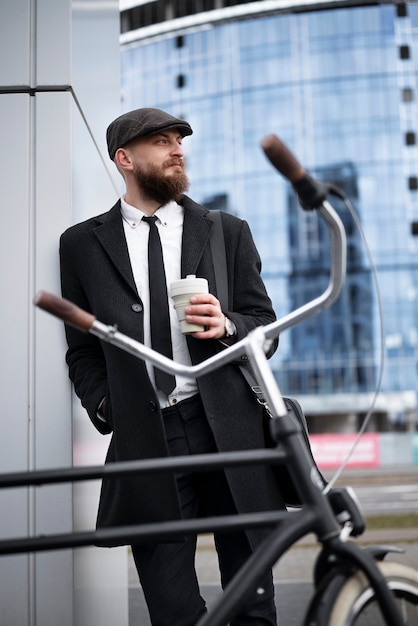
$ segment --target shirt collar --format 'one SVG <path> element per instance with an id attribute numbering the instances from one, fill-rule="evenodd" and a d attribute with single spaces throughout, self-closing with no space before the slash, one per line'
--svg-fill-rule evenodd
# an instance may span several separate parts
<path id="1" fill-rule="evenodd" d="M 146 214 L 139 209 L 127 203 L 123 195 L 121 198 L 121 213 L 123 218 L 132 228 L 136 228 Z M 170 201 L 169 203 L 160 207 L 154 214 L 160 221 L 164 225 L 166 225 L 174 208 L 180 208 L 178 204 L 174 201 Z"/>

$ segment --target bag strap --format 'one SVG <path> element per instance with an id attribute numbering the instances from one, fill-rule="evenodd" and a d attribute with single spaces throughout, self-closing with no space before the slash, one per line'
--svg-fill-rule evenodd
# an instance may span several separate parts
<path id="1" fill-rule="evenodd" d="M 220 302 L 222 310 L 228 311 L 228 294 L 227 269 L 225 243 L 220 211 L 218 210 L 210 210 L 210 218 L 213 223 L 210 240 L 217 295 Z M 293 413 L 301 426 L 303 435 L 309 451 L 316 466 L 312 453 L 308 436 L 308 429 L 306 419 L 303 411 L 299 403 L 296 400 L 283 397 L 285 404 L 288 411 Z M 272 416 L 261 388 L 258 384 L 250 368 L 244 364 L 238 363 L 241 372 L 253 393 L 254 393 L 258 403 L 264 406 L 268 415 Z M 321 473 L 320 474 L 324 483 L 327 484 Z"/>
<path id="2" fill-rule="evenodd" d="M 213 223 L 210 240 L 217 295 L 223 311 L 228 311 L 228 292 L 226 252 L 224 235 L 221 218 L 221 212 L 218 210 L 211 210 L 209 217 Z M 258 402 L 263 405 L 268 413 L 270 413 L 264 394 L 261 388 L 258 384 L 250 368 L 244 364 L 238 363 L 239 368 L 247 383 L 255 395 Z M 306 421 L 302 411 L 299 406 L 298 416 L 305 429 L 307 429 Z"/>
<path id="3" fill-rule="evenodd" d="M 210 218 L 213 223 L 210 240 L 217 295 L 223 311 L 228 311 L 228 293 L 227 270 L 226 252 L 224 235 L 221 218 L 221 212 L 218 210 L 210 210 Z M 258 402 L 268 408 L 261 388 L 256 381 L 250 369 L 243 364 L 238 365 L 246 381 L 255 395 Z"/>
<path id="4" fill-rule="evenodd" d="M 217 295 L 223 311 L 228 311 L 228 294 L 227 273 L 226 250 L 220 211 L 218 210 L 210 210 L 210 218 L 213 223 L 210 240 Z"/>

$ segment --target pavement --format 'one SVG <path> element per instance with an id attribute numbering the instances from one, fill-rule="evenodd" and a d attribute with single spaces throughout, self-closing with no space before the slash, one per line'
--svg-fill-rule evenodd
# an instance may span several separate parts
<path id="1" fill-rule="evenodd" d="M 314 565 L 320 549 L 315 536 L 310 534 L 298 541 L 288 552 L 283 555 L 272 571 L 276 583 L 293 581 L 302 582 L 311 581 Z M 360 545 L 392 545 L 400 548 L 405 552 L 391 554 L 390 559 L 397 562 L 401 562 L 414 568 L 418 569 L 418 529 L 411 528 L 407 529 L 394 529 L 366 531 L 362 536 L 354 541 Z M 216 554 L 211 535 L 203 535 L 199 537 L 196 564 L 199 580 L 203 583 L 213 583 L 219 581 L 219 577 Z"/>
<path id="2" fill-rule="evenodd" d="M 288 626 L 300 626 L 305 611 L 313 591 L 312 578 L 315 562 L 321 547 L 312 533 L 297 542 L 289 551 L 284 554 L 273 569 L 273 573 L 276 591 L 276 603 L 283 613 L 279 622 Z M 393 552 L 386 558 L 418 569 L 418 528 L 390 529 L 366 529 L 362 536 L 352 540 L 360 545 L 380 544 L 395 546 L 404 552 Z M 203 594 L 210 610 L 211 603 L 221 594 L 218 565 L 212 534 L 199 535 L 196 557 L 196 568 Z M 148 626 L 149 620 L 131 556 L 129 562 L 130 605 L 130 626 Z M 370 484 L 391 480 L 398 484 L 414 481 L 418 482 L 418 471 L 406 477 L 400 472 L 396 476 L 391 472 L 352 472 L 349 476 L 345 475 L 341 484 L 349 484 L 355 487 L 365 483 Z"/>
<path id="3" fill-rule="evenodd" d="M 320 550 L 313 535 L 307 535 L 293 546 L 280 560 L 273 570 L 274 577 L 278 624 L 288 626 L 301 626 L 314 591 L 312 580 L 314 564 Z M 404 553 L 391 553 L 386 559 L 406 564 L 418 570 L 418 529 L 391 530 L 366 531 L 356 542 L 363 544 L 378 544 L 393 545 L 404 550 Z M 209 611 L 222 593 L 215 549 L 211 535 L 200 535 L 196 557 L 196 567 L 201 587 L 201 592 L 207 603 Z M 142 591 L 139 585 L 132 558 L 129 558 L 129 626 L 151 626 Z"/>

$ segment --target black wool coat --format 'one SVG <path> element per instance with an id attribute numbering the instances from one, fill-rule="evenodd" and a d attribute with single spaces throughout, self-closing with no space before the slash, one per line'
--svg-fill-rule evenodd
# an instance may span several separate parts
<path id="1" fill-rule="evenodd" d="M 68 326 L 66 330 L 68 349 L 66 358 L 74 388 L 95 427 L 103 434 L 112 433 L 106 462 L 165 457 L 168 453 L 161 412 L 143 361 L 95 337 Z M 82 308 L 92 313 L 104 324 L 117 324 L 118 330 L 141 342 L 143 338 L 143 320 L 142 303 L 135 285 L 124 234 L 119 201 L 110 211 L 69 228 L 61 237 L 60 246 L 62 295 Z M 236 365 L 231 364 L 198 379 L 199 392 L 219 451 L 247 450 L 264 447 L 262 408 L 256 401 Z M 260 275 L 260 260 L 246 221 L 222 212 L 228 268 L 229 306 L 225 314 L 235 323 L 239 340 L 255 327 L 272 322 L 276 318 Z M 154 475 L 105 479 L 102 484 L 97 523 L 98 528 L 102 528 L 176 519 L 181 517 L 176 486 L 172 474 Z M 210 292 L 217 295 L 209 240 L 212 223 L 208 217 L 208 210 L 183 196 L 184 220 L 181 259 L 181 276 L 191 274 L 208 279 Z M 239 513 L 283 508 L 283 502 L 271 468 L 259 466 L 226 469 L 228 482 Z M 188 346 L 193 364 L 197 363 L 220 351 L 222 344 L 216 340 L 198 340 L 188 336 Z M 106 395 L 106 424 L 97 418 L 98 405 Z M 266 530 L 258 529 L 248 532 L 251 541 L 255 544 L 265 535 Z"/>

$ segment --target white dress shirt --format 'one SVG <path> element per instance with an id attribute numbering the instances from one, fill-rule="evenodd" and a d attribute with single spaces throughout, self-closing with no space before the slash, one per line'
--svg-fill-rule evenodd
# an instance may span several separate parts
<path id="1" fill-rule="evenodd" d="M 141 219 L 146 214 L 126 202 L 122 196 L 121 201 L 121 209 L 123 224 L 131 265 L 136 286 L 143 305 L 144 323 L 144 345 L 151 347 L 148 269 L 148 249 L 149 225 Z M 184 208 L 173 201 L 159 208 L 154 215 L 158 218 L 156 222 L 161 240 L 168 292 L 171 283 L 181 278 L 181 248 L 184 213 Z M 174 306 L 173 300 L 169 297 L 169 310 L 172 339 L 173 357 L 175 362 L 190 366 L 191 362 L 185 336 L 180 332 L 180 326 Z M 191 379 L 176 375 L 176 385 L 169 397 L 157 389 L 157 393 L 161 407 L 167 407 L 197 393 L 197 384 L 195 379 Z M 153 365 L 147 362 L 146 365 L 151 381 L 155 385 Z"/>

